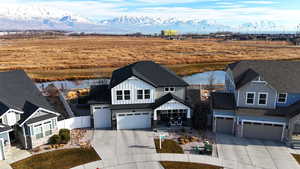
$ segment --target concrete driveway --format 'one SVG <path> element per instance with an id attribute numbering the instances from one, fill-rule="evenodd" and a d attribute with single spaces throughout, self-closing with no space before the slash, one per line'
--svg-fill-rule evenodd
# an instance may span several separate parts
<path id="1" fill-rule="evenodd" d="M 288 148 L 282 144 L 278 142 L 258 140 L 254 139 L 238 138 L 233 136 L 218 134 L 217 137 L 217 142 L 218 154 L 219 158 L 229 160 L 241 162 L 252 166 L 256 166 L 261 168 L 272 169 L 296 169 L 300 168 L 297 162 L 289 152 Z"/>
<path id="2" fill-rule="evenodd" d="M 132 167 L 128 167 L 132 169 L 144 168 L 146 167 L 142 167 L 137 163 L 131 163 L 137 160 L 138 155 L 147 155 L 151 156 L 156 154 L 155 146 L 153 141 L 154 137 L 154 132 L 150 131 L 134 130 L 95 130 L 93 139 L 92 144 L 94 148 L 100 156 L 105 166 L 109 166 L 114 167 L 120 164 L 128 163 Z M 148 164 L 146 168 L 157 169 L 161 169 L 161 165 L 157 162 L 153 162 Z M 122 167 L 127 168 L 126 165 Z"/>

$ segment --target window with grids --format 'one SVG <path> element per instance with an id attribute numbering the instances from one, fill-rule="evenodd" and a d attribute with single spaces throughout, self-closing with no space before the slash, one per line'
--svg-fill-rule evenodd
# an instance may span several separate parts
<path id="1" fill-rule="evenodd" d="M 254 104 L 255 93 L 247 93 L 246 103 L 249 104 Z"/>
<path id="2" fill-rule="evenodd" d="M 281 103 L 285 103 L 287 99 L 287 93 L 280 93 L 278 96 L 278 102 Z"/>
<path id="3" fill-rule="evenodd" d="M 259 96 L 259 100 L 258 104 L 262 105 L 266 105 L 267 103 L 267 94 L 265 93 L 260 93 Z"/>
<path id="4" fill-rule="evenodd" d="M 146 99 L 150 99 L 150 91 L 151 90 L 147 89 L 145 90 L 144 91 L 144 98 Z"/>
<path id="5" fill-rule="evenodd" d="M 123 91 L 119 90 L 116 91 L 117 100 L 123 100 Z"/>
<path id="6" fill-rule="evenodd" d="M 143 99 L 143 90 L 137 90 L 137 99 L 139 100 Z"/>
<path id="7" fill-rule="evenodd" d="M 35 125 L 34 128 L 34 133 L 36 137 L 36 139 L 44 138 L 43 137 L 43 135 L 42 124 L 38 124 L 40 125 Z"/>
<path id="8" fill-rule="evenodd" d="M 124 90 L 124 99 L 126 100 L 130 100 L 130 90 Z"/>
<path id="9" fill-rule="evenodd" d="M 45 136 L 48 136 L 52 134 L 52 126 L 51 121 L 49 121 L 45 123 L 44 124 Z"/>

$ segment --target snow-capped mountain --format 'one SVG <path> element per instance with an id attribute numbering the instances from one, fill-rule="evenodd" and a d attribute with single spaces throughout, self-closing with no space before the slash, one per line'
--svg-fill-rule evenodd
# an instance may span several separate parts
<path id="1" fill-rule="evenodd" d="M 41 6 L 16 5 L 12 6 L 10 5 L 4 6 L 6 5 L 0 7 L 0 30 L 15 29 L 64 29 L 62 30 L 71 29 L 69 30 L 87 28 L 94 24 L 85 18 L 67 11 L 56 9 L 49 8 Z"/>
<path id="2" fill-rule="evenodd" d="M 171 18 L 151 17 L 143 16 L 139 17 L 131 16 L 120 16 L 122 17 L 117 17 L 112 19 L 102 20 L 101 20 L 96 23 L 102 26 L 115 27 L 121 27 L 124 29 L 129 30 L 132 32 L 148 32 L 152 33 L 159 32 L 163 29 L 175 29 L 185 33 L 188 32 L 211 32 L 218 31 L 229 30 L 232 28 L 229 26 L 225 26 L 227 25 L 220 24 L 216 21 L 205 20 L 197 19 L 189 19 Z"/>
<path id="3" fill-rule="evenodd" d="M 182 33 L 206 33 L 220 31 L 239 31 L 248 32 L 260 30 L 261 31 L 274 31 L 280 28 L 282 28 L 275 23 L 270 21 L 260 21 L 243 23 L 243 24 L 235 26 L 224 24 L 222 22 L 214 20 L 194 18 L 177 18 L 171 17 L 167 18 L 161 17 L 137 16 L 122 16 L 109 19 L 100 19 L 96 18 L 90 19 L 75 14 L 67 11 L 34 5 L 33 6 L 17 5 L 13 6 L 10 5 L 6 6 L 1 6 L 0 11 L 0 30 L 4 30 L 15 29 L 19 30 L 32 29 L 55 29 L 87 32 L 108 33 L 115 33 L 119 34 L 140 32 L 145 33 L 157 33 L 164 29 L 174 29 L 179 31 Z"/>

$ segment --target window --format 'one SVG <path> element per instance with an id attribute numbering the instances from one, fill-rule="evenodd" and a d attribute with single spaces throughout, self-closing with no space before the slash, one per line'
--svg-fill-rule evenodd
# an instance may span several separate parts
<path id="1" fill-rule="evenodd" d="M 287 93 L 280 93 L 278 96 L 278 102 L 281 103 L 286 103 L 287 99 Z"/>
<path id="2" fill-rule="evenodd" d="M 175 87 L 168 87 L 164 88 L 164 91 L 167 92 L 175 92 Z"/>
<path id="3" fill-rule="evenodd" d="M 31 135 L 30 134 L 30 127 L 29 127 L 25 125 L 24 124 L 25 134 L 27 136 Z"/>
<path id="4" fill-rule="evenodd" d="M 124 90 L 124 96 L 125 100 L 130 100 L 130 90 Z"/>
<path id="5" fill-rule="evenodd" d="M 116 91 L 117 100 L 123 100 L 123 91 L 119 90 Z"/>
<path id="6" fill-rule="evenodd" d="M 267 93 L 259 93 L 259 100 L 258 104 L 261 105 L 266 105 L 267 103 Z"/>
<path id="7" fill-rule="evenodd" d="M 40 125 L 35 125 L 34 128 L 34 133 L 36 137 L 36 139 L 44 138 L 43 137 L 43 135 L 42 124 L 38 124 Z"/>
<path id="8" fill-rule="evenodd" d="M 55 118 L 56 119 L 52 119 L 53 127 L 54 128 L 58 127 L 57 126 L 57 119 Z"/>
<path id="9" fill-rule="evenodd" d="M 143 99 L 143 90 L 137 90 L 137 98 L 138 100 Z"/>
<path id="10" fill-rule="evenodd" d="M 254 104 L 255 93 L 251 92 L 252 93 L 247 93 L 246 96 L 247 97 L 246 100 L 246 104 Z"/>
<path id="11" fill-rule="evenodd" d="M 144 98 L 146 99 L 150 99 L 150 90 L 148 89 L 146 90 L 144 90 Z"/>
<path id="12" fill-rule="evenodd" d="M 48 136 L 52 134 L 52 126 L 51 121 L 49 121 L 45 123 L 44 124 L 45 136 Z"/>

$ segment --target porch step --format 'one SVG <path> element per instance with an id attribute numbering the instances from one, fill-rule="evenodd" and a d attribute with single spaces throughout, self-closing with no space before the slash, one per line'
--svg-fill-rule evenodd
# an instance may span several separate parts
<path id="1" fill-rule="evenodd" d="M 300 140 L 298 141 L 291 141 L 290 145 L 291 145 L 292 148 L 296 149 L 300 149 Z"/>

